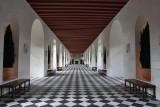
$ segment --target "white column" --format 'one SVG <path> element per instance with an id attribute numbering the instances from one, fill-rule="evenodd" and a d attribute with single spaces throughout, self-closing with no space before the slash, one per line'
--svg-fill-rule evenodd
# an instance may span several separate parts
<path id="1" fill-rule="evenodd" d="M 103 57 L 102 59 L 103 55 L 103 46 L 100 41 L 98 44 L 98 53 L 97 57 L 98 55 L 97 62 L 97 71 L 99 69 L 103 69 Z"/>
<path id="2" fill-rule="evenodd" d="M 70 63 L 70 53 L 68 53 L 68 63 Z"/>
<path id="3" fill-rule="evenodd" d="M 56 54 L 57 56 L 56 48 L 56 44 L 53 40 L 53 69 L 56 69 L 57 67 L 57 59 Z"/>
<path id="4" fill-rule="evenodd" d="M 96 63 L 95 52 L 95 48 L 93 44 L 92 47 L 92 60 L 91 65 L 92 67 L 96 67 Z"/>
<path id="5" fill-rule="evenodd" d="M 60 44 L 59 56 L 59 67 L 62 67 L 62 46 Z"/>

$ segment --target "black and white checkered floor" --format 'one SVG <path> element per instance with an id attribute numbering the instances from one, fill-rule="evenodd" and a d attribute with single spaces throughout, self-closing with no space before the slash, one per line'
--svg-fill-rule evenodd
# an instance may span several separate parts
<path id="1" fill-rule="evenodd" d="M 115 107 L 113 106 L 120 107 L 125 107 L 129 106 L 136 107 L 155 107 L 159 106 L 160 102 L 154 99 L 151 99 L 143 100 L 133 94 L 129 92 L 124 90 L 123 79 L 119 78 L 115 78 L 100 76 L 97 73 L 82 65 L 71 65 L 63 71 L 58 71 L 56 75 L 48 77 L 38 78 L 32 78 L 31 81 L 31 90 L 27 92 L 19 97 L 14 99 L 8 98 L 1 98 L 0 101 L 0 107 L 4 107 L 8 106 L 13 107 L 63 107 Z"/>

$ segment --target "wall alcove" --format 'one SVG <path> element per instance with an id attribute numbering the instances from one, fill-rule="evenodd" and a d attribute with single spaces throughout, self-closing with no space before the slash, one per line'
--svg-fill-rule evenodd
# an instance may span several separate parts
<path id="1" fill-rule="evenodd" d="M 150 67 L 151 69 L 150 53 L 150 34 L 149 27 L 148 18 L 144 17 L 145 16 L 140 16 L 137 20 L 135 28 L 135 40 L 136 44 L 135 42 L 136 52 L 136 78 L 139 79 L 147 81 L 151 81 L 151 71 Z"/>
<path id="2" fill-rule="evenodd" d="M 56 55 L 57 59 L 57 67 L 59 67 L 59 55 L 58 54 Z"/>
<path id="3" fill-rule="evenodd" d="M 104 41 L 103 48 L 103 68 L 106 69 L 106 43 Z"/>
<path id="4" fill-rule="evenodd" d="M 15 52 L 15 50 L 13 38 L 12 33 L 11 27 L 9 24 L 6 28 L 6 30 L 4 38 L 4 42 L 3 57 L 3 81 L 11 80 L 16 78 L 18 77 L 17 64 L 15 55 L 16 57 Z"/>
<path id="5" fill-rule="evenodd" d="M 97 66 L 97 47 L 95 50 L 95 58 L 96 68 Z"/>
<path id="6" fill-rule="evenodd" d="M 48 45 L 48 69 L 51 69 L 51 42 L 49 42 Z"/>
<path id="7" fill-rule="evenodd" d="M 6 17 L 6 20 L 4 24 L 5 29 L 4 38 L 3 59 L 3 81 L 7 81 L 12 80 L 18 78 L 18 59 L 19 53 L 18 55 L 19 49 L 19 24 L 17 19 L 13 14 L 12 16 L 11 14 Z"/>

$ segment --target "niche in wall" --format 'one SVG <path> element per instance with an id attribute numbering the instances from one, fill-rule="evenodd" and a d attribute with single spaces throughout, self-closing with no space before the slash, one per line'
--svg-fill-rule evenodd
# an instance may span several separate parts
<path id="1" fill-rule="evenodd" d="M 92 56 L 90 52 L 90 65 L 92 61 Z"/>
<path id="2" fill-rule="evenodd" d="M 72 59 L 72 64 L 74 64 L 74 59 Z"/>
<path id="3" fill-rule="evenodd" d="M 95 56 L 96 66 L 97 68 L 97 49 L 95 49 Z"/>
<path id="4" fill-rule="evenodd" d="M 103 65 L 104 67 L 102 68 L 106 69 L 106 43 L 104 43 L 103 46 L 103 51 L 104 49 L 103 54 Z"/>
<path id="5" fill-rule="evenodd" d="M 48 45 L 48 69 L 51 69 L 51 42 L 49 42 Z"/>
<path id="6" fill-rule="evenodd" d="M 141 49 L 140 54 L 140 60 L 142 67 L 142 68 L 146 68 L 150 69 L 150 39 L 149 30 L 149 26 L 148 21 L 146 25 L 146 26 L 141 33 L 140 45 Z"/>
<path id="7" fill-rule="evenodd" d="M 64 57 L 62 53 L 62 67 L 64 64 Z"/>
<path id="8" fill-rule="evenodd" d="M 19 36 L 13 37 L 15 36 L 14 34 L 16 33 L 12 33 L 12 29 L 10 24 L 8 25 L 7 25 L 4 37 L 4 42 L 3 57 L 3 81 L 7 81 L 9 80 L 16 79 L 18 76 L 18 64 L 17 57 L 18 51 L 16 46 L 18 45 L 16 44 L 15 43 L 16 37 L 17 37 Z M 16 42 L 18 42 L 17 40 Z"/>
<path id="9" fill-rule="evenodd" d="M 59 66 L 59 55 L 57 53 L 57 66 Z"/>
<path id="10" fill-rule="evenodd" d="M 148 19 L 142 16 L 140 17 L 139 17 L 136 24 L 135 32 L 136 36 L 135 34 L 136 46 L 136 78 L 139 79 L 147 81 L 151 81 L 151 71 L 150 67 L 151 69 L 150 53 L 150 35 L 149 26 Z"/>

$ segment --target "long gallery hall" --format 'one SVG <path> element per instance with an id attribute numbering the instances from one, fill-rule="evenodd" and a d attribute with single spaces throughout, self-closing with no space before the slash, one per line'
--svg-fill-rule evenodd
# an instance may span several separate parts
<path id="1" fill-rule="evenodd" d="M 160 107 L 160 0 L 0 0 L 0 107 Z"/>

